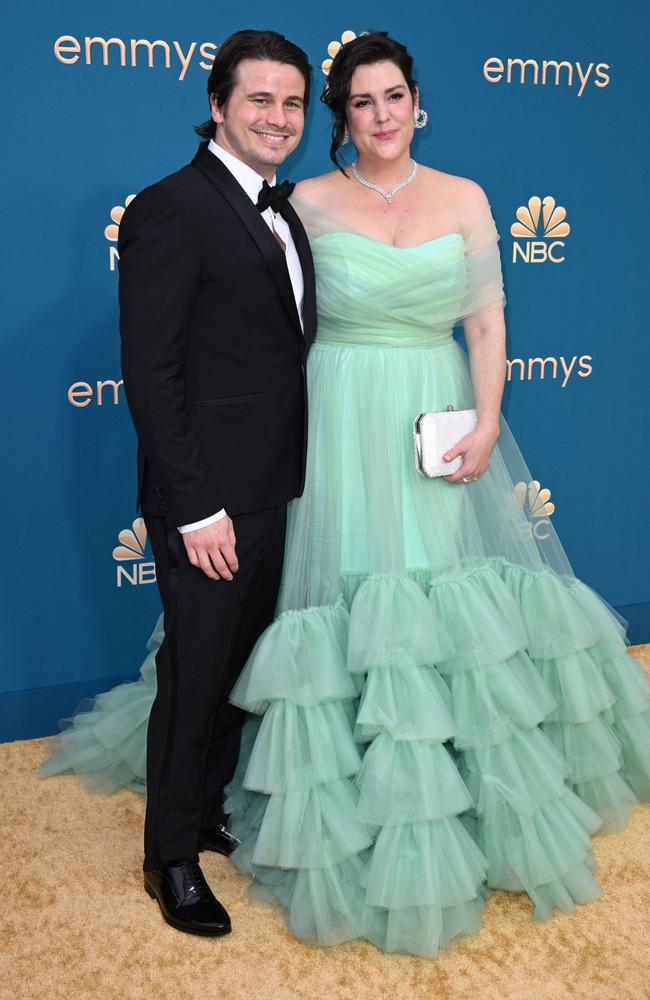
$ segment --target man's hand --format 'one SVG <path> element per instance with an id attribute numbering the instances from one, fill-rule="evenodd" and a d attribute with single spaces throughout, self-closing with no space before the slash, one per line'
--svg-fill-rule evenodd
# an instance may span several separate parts
<path id="1" fill-rule="evenodd" d="M 232 580 L 239 567 L 235 549 L 236 541 L 232 520 L 226 515 L 219 520 L 207 526 L 182 534 L 183 539 L 190 563 L 199 568 L 212 580 Z"/>

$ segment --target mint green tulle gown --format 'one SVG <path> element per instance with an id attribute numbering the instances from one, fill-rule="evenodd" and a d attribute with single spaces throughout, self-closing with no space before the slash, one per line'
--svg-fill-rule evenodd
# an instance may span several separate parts
<path id="1" fill-rule="evenodd" d="M 467 486 L 421 478 L 415 470 L 411 420 L 421 411 L 474 405 L 467 355 L 451 334 L 457 324 L 503 302 L 496 229 L 489 212 L 470 234 L 451 233 L 406 249 L 384 244 L 296 202 L 313 244 L 320 325 L 308 362 L 310 416 L 306 492 L 290 505 L 285 565 L 275 621 L 260 638 L 230 698 L 251 714 L 243 733 L 240 760 L 225 801 L 233 833 L 242 841 L 230 860 L 253 879 L 253 893 L 283 908 L 291 933 L 326 946 L 364 937 L 384 950 L 433 957 L 458 935 L 476 933 L 491 888 L 528 893 L 536 920 L 599 898 L 590 835 L 623 827 L 637 800 L 650 798 L 650 718 L 645 674 L 625 650 L 623 626 L 611 609 L 573 574 L 549 521 L 538 531 L 541 498 L 504 421 L 487 473 Z M 97 790 L 128 786 L 144 791 L 146 722 L 155 691 L 154 653 L 162 637 L 158 629 L 139 681 L 103 694 L 60 735 L 44 774 L 73 769 Z"/>

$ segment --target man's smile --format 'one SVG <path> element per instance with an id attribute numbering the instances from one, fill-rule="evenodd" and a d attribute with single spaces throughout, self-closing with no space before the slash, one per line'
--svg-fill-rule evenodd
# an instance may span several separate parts
<path id="1" fill-rule="evenodd" d="M 291 137 L 287 134 L 281 134 L 273 132 L 269 132 L 256 129 L 251 130 L 264 141 L 271 145 L 279 145 Z"/>

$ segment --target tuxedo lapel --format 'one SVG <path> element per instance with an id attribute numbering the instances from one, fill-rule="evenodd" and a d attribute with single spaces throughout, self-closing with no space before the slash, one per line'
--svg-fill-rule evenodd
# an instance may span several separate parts
<path id="1" fill-rule="evenodd" d="M 300 262 L 304 281 L 303 316 L 304 338 L 308 350 L 316 334 L 316 305 L 315 274 L 312 254 L 307 235 L 300 219 L 290 202 L 287 202 L 281 211 L 289 226 Z"/>
<path id="2" fill-rule="evenodd" d="M 263 255 L 270 272 L 293 326 L 302 338 L 302 327 L 299 318 L 285 256 L 260 212 L 224 164 L 207 149 L 207 142 L 199 147 L 192 163 L 212 184 L 221 194 L 236 213 Z"/>

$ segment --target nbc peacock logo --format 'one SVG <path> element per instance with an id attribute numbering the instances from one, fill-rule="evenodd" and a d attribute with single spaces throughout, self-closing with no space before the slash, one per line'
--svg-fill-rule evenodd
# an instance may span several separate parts
<path id="1" fill-rule="evenodd" d="M 541 487 L 540 481 L 533 481 L 529 483 L 519 482 L 515 485 L 515 492 L 521 509 L 526 519 L 523 526 L 526 533 L 542 542 L 550 536 L 550 519 L 555 510 L 555 505 L 551 500 L 551 490 Z"/>
<path id="2" fill-rule="evenodd" d="M 125 205 L 117 205 L 112 208 L 110 212 L 111 223 L 106 226 L 104 230 L 104 235 L 111 245 L 109 248 L 109 270 L 114 272 L 119 256 L 116 245 L 118 240 L 120 223 L 126 209 L 137 195 L 131 194 L 125 198 Z"/>
<path id="3" fill-rule="evenodd" d="M 570 234 L 571 228 L 566 219 L 567 212 L 565 208 L 557 204 L 555 198 L 549 195 L 542 199 L 536 195 L 529 199 L 527 205 L 519 206 L 515 212 L 517 221 L 512 224 L 510 232 L 515 239 L 513 243 L 513 263 L 520 259 L 527 263 L 542 263 L 549 261 L 554 264 L 562 263 L 565 259 L 561 251 L 565 248 L 564 238 Z"/>
<path id="4" fill-rule="evenodd" d="M 329 74 L 333 60 L 343 46 L 356 39 L 357 35 L 353 30 L 344 30 L 339 41 L 330 41 L 327 47 L 328 57 L 321 64 L 322 71 L 325 75 Z M 367 34 L 367 32 L 362 32 L 359 34 Z"/>
<path id="5" fill-rule="evenodd" d="M 143 518 L 139 517 L 132 522 L 131 528 L 121 530 L 118 535 L 119 545 L 114 548 L 112 554 L 114 559 L 117 563 L 116 572 L 116 587 L 121 588 L 123 584 L 134 586 L 152 583 L 156 582 L 155 562 L 146 560 L 147 529 Z"/>

